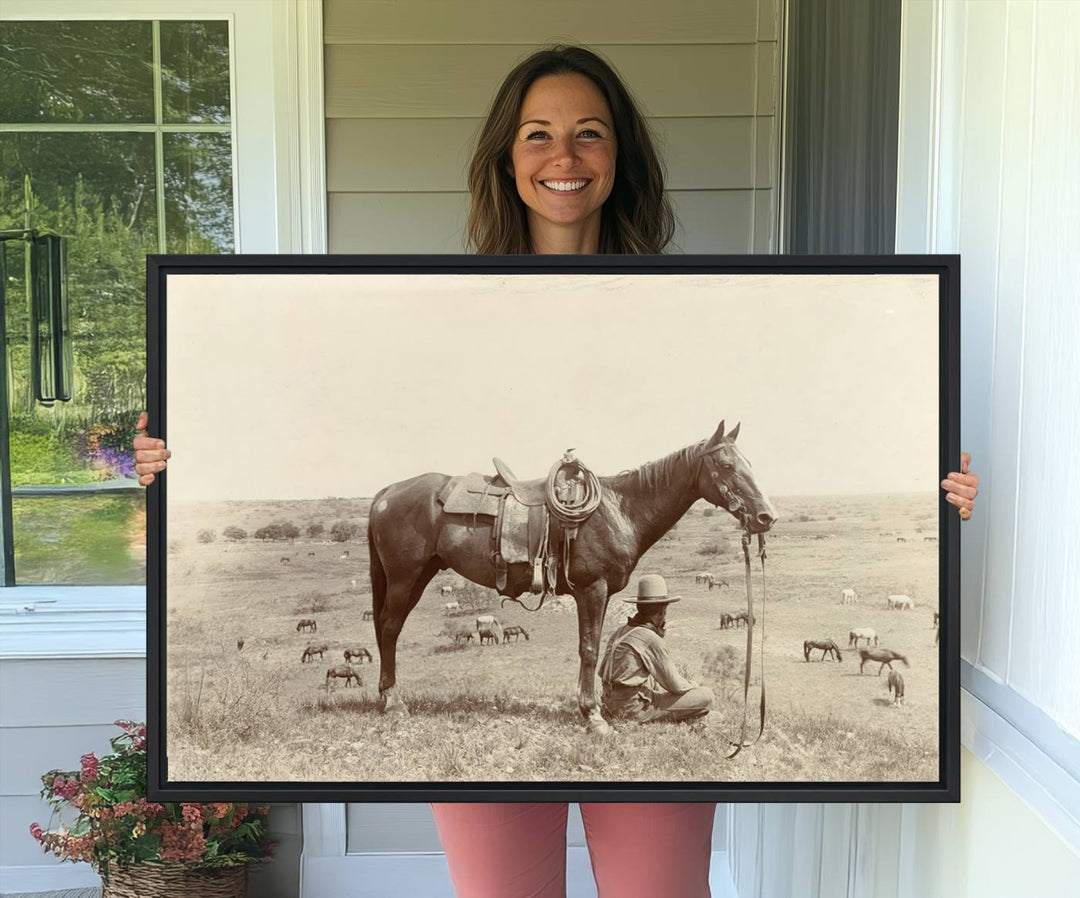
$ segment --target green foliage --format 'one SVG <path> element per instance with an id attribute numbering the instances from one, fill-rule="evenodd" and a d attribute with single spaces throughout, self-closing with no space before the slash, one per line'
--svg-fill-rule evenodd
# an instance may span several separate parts
<path id="1" fill-rule="evenodd" d="M 306 534 L 309 538 L 316 539 L 320 537 L 325 531 L 325 526 L 320 523 L 312 523 L 306 529 Z"/>
<path id="2" fill-rule="evenodd" d="M 75 822 L 55 831 L 45 831 L 37 822 L 30 826 L 31 835 L 49 852 L 64 860 L 91 862 L 96 870 L 107 871 L 112 863 L 120 866 L 149 861 L 178 862 L 201 868 L 227 867 L 270 859 L 274 845 L 268 840 L 267 807 L 254 808 L 236 803 L 160 803 L 147 801 L 147 754 L 145 725 L 122 720 L 115 722 L 124 732 L 110 741 L 114 751 L 98 759 L 92 752 L 82 756 L 80 771 L 66 772 L 54 769 L 43 775 L 41 795 L 56 812 L 77 811 Z"/>
<path id="3" fill-rule="evenodd" d="M 223 529 L 223 537 L 228 541 L 233 542 L 245 540 L 247 537 L 247 532 L 243 529 L 234 525 L 230 525 Z"/>

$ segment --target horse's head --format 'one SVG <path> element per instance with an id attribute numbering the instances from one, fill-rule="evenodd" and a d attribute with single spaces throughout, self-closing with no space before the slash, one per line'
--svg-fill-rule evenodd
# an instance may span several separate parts
<path id="1" fill-rule="evenodd" d="M 756 483 L 750 463 L 735 444 L 740 425 L 736 425 L 729 433 L 725 434 L 725 423 L 721 421 L 716 431 L 697 455 L 701 462 L 698 478 L 698 491 L 701 496 L 715 505 L 724 508 L 738 520 L 744 529 L 752 533 L 764 533 L 771 528 L 776 519 L 775 509 Z"/>

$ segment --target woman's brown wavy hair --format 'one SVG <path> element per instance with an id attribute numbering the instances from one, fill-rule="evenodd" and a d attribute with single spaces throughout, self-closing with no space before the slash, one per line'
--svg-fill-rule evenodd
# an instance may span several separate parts
<path id="1" fill-rule="evenodd" d="M 535 52 L 515 67 L 500 86 L 484 123 L 467 175 L 471 199 L 467 231 L 469 247 L 479 254 L 531 254 L 525 204 L 520 199 L 513 177 L 509 173 L 511 148 L 525 94 L 536 79 L 551 74 L 580 74 L 592 79 L 605 98 L 612 113 L 617 145 L 614 181 L 611 194 L 602 207 L 599 252 L 607 254 L 651 254 L 663 252 L 674 234 L 674 216 L 664 189 L 664 173 L 646 121 L 634 99 L 610 65 L 593 52 L 582 47 L 558 45 Z"/>

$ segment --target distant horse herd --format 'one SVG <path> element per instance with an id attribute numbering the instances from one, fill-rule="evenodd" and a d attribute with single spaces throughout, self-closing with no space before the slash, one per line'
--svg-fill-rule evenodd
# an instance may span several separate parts
<path id="1" fill-rule="evenodd" d="M 899 661 L 906 667 L 910 666 L 906 656 L 892 649 L 879 647 L 879 638 L 876 631 L 868 626 L 849 630 L 848 648 L 854 648 L 860 656 L 860 676 L 867 662 L 879 662 L 878 677 L 886 665 L 890 670 L 886 686 L 893 697 L 892 705 L 896 708 L 904 703 L 905 686 L 903 676 L 891 666 L 893 661 Z M 808 640 L 803 643 L 804 660 L 809 663 L 811 651 L 822 650 L 820 661 L 824 661 L 827 655 L 839 662 L 843 661 L 840 647 L 833 639 Z M 904 611 L 915 609 L 914 599 L 906 595 L 891 594 L 886 597 L 885 609 Z M 841 605 L 858 604 L 858 596 L 853 588 L 844 588 L 841 593 Z M 935 644 L 940 642 L 939 611 L 933 611 L 932 625 L 935 630 Z M 859 648 L 860 640 L 866 640 L 866 648 Z"/>

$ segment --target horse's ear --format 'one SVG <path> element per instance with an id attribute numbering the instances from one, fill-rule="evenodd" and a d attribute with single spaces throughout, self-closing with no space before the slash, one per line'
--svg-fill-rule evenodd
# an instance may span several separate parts
<path id="1" fill-rule="evenodd" d="M 708 453 L 717 448 L 724 438 L 725 423 L 722 419 L 717 429 L 713 435 L 707 442 L 705 448 L 701 451 L 704 453 Z"/>
<path id="2" fill-rule="evenodd" d="M 728 435 L 727 438 L 730 442 L 734 442 L 736 439 L 742 422 L 739 422 Z"/>

